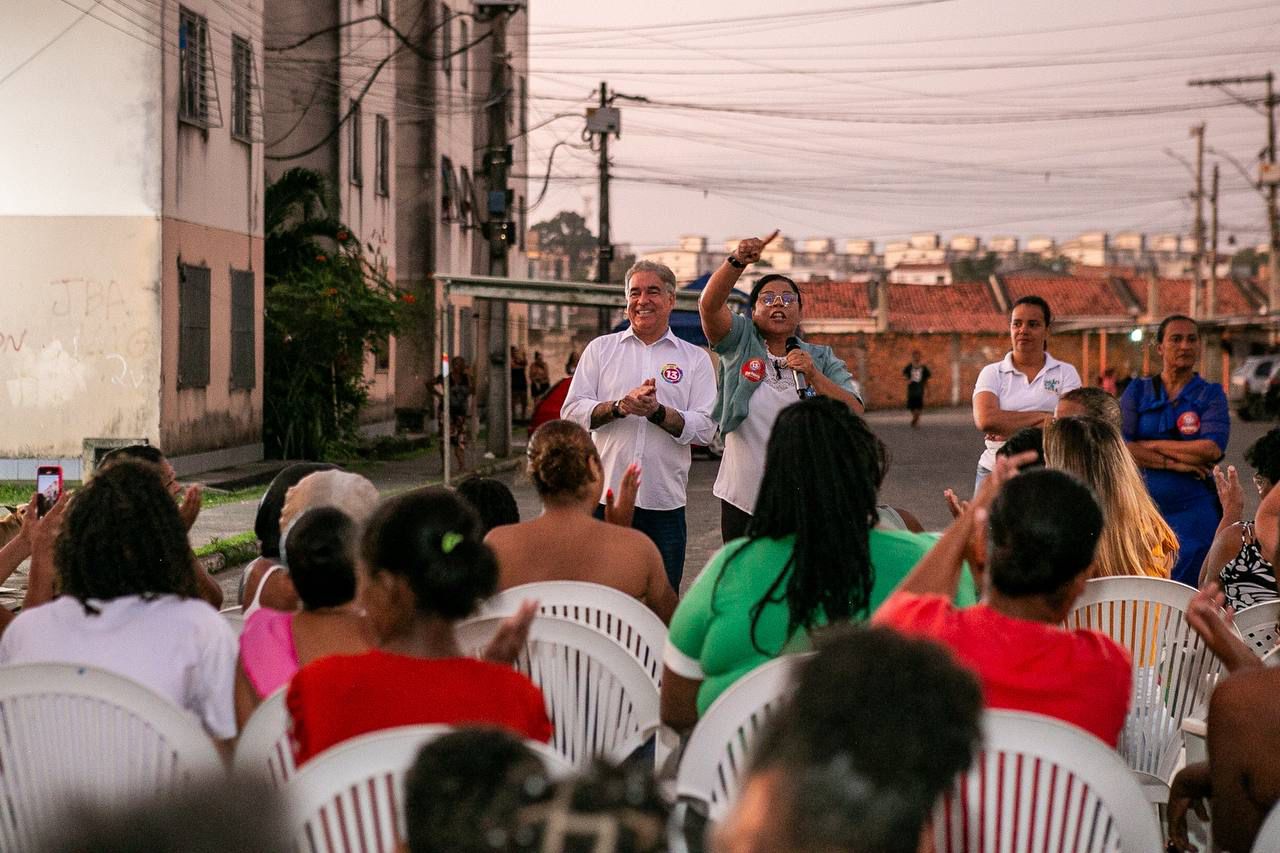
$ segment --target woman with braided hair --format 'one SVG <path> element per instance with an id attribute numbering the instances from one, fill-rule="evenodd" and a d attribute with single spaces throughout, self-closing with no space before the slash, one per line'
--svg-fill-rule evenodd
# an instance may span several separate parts
<path id="1" fill-rule="evenodd" d="M 759 498 L 744 538 L 731 540 L 713 557 L 676 608 L 664 657 L 662 720 L 677 730 L 688 730 L 719 694 L 752 669 L 782 654 L 807 648 L 809 632 L 831 623 L 865 618 L 882 602 L 935 542 L 931 535 L 877 528 L 877 491 L 887 459 L 884 445 L 841 399 L 816 397 L 788 406 L 779 415 L 769 437 Z M 956 601 L 973 603 L 972 582 Z"/>
<path id="2" fill-rule="evenodd" d="M 362 654 L 326 656 L 303 667 L 292 679 L 287 697 L 296 757 L 299 764 L 333 745 L 359 735 L 397 726 L 424 724 L 500 726 L 526 738 L 547 741 L 552 733 L 541 693 L 527 677 L 490 660 L 511 660 L 523 643 L 523 633 L 537 608 L 534 601 L 507 627 L 515 630 L 491 644 L 484 661 L 463 656 L 454 633 L 455 624 L 471 615 L 496 588 L 498 565 L 490 549 L 481 540 L 481 524 L 474 510 L 450 489 L 422 488 L 385 501 L 369 520 L 362 537 L 356 599 L 363 608 L 376 647 Z"/>
<path id="3" fill-rule="evenodd" d="M 139 682 L 191 713 L 214 739 L 225 742 L 237 733 L 231 691 L 236 665 L 236 640 L 228 624 L 200 596 L 195 560 L 188 543 L 185 525 L 156 465 L 127 459 L 106 465 L 68 501 L 53 557 L 60 596 L 46 604 L 26 609 L 9 625 L 0 641 L 0 664 L 60 662 L 96 666 Z M 33 586 L 51 585 L 52 578 L 39 579 L 33 562 Z"/>

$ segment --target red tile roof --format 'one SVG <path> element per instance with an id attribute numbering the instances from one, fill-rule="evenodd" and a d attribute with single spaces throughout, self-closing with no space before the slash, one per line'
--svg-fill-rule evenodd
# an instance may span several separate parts
<path id="1" fill-rule="evenodd" d="M 1119 298 L 1106 278 L 1048 277 L 1013 275 L 1002 279 L 1011 302 L 1028 295 L 1039 295 L 1048 302 L 1054 317 L 1128 317 L 1128 306 Z"/>
<path id="2" fill-rule="evenodd" d="M 872 311 L 868 284 L 859 282 L 816 282 L 801 285 L 804 299 L 803 317 L 814 319 L 851 319 L 872 317 Z"/>
<path id="3" fill-rule="evenodd" d="M 1007 329 L 1007 320 L 997 309 L 986 283 L 963 282 L 947 285 L 889 284 L 890 325 L 892 329 L 913 332 L 999 332 Z"/>
<path id="4" fill-rule="evenodd" d="M 1177 313 L 1189 313 L 1192 279 L 1157 279 L 1157 310 L 1151 313 L 1160 316 Z M 1237 283 L 1230 279 L 1220 279 L 1217 284 L 1215 314 L 1219 316 L 1236 316 L 1257 314 L 1257 308 L 1245 294 Z M 1147 312 L 1149 285 L 1147 280 L 1139 279 L 1130 281 L 1130 286 L 1142 307 Z M 1201 294 L 1207 299 L 1207 281 Z"/>

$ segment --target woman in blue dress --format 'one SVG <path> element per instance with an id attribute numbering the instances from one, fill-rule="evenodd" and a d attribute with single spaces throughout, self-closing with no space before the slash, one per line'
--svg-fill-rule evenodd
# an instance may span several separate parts
<path id="1" fill-rule="evenodd" d="M 1200 569 L 1212 542 L 1222 513 L 1212 475 L 1213 465 L 1222 458 L 1230 434 L 1229 406 L 1221 385 L 1205 381 L 1195 370 L 1201 356 L 1202 344 L 1195 321 L 1183 315 L 1170 315 L 1161 322 L 1157 335 L 1157 350 L 1163 362 L 1160 374 L 1130 382 L 1121 400 L 1124 438 L 1143 474 L 1152 497 L 1178 538 L 1180 549 L 1171 578 L 1195 587 Z"/>

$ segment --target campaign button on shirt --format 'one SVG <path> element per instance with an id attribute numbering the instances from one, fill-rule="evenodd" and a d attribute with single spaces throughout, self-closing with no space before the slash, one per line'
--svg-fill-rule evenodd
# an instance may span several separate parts
<path id="1" fill-rule="evenodd" d="M 678 384 L 683 377 L 683 371 L 677 364 L 671 363 L 667 363 L 662 366 L 660 374 L 665 381 L 671 384 Z"/>
<path id="2" fill-rule="evenodd" d="M 1200 431 L 1201 424 L 1199 415 L 1194 411 L 1185 411 L 1177 418 L 1177 426 L 1179 431 L 1182 435 L 1189 436 L 1197 435 Z"/>
<path id="3" fill-rule="evenodd" d="M 757 383 L 761 381 L 766 375 L 766 368 L 765 361 L 760 358 L 753 358 L 748 360 L 742 365 L 741 372 L 743 377 L 752 382 Z"/>

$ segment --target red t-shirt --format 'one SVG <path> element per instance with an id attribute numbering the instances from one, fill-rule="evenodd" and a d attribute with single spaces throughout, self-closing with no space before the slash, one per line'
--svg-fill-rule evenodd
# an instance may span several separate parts
<path id="1" fill-rule="evenodd" d="M 325 657 L 306 665 L 293 677 L 286 699 L 293 723 L 292 736 L 298 765 L 335 744 L 360 735 L 393 727 L 422 724 L 486 724 L 505 728 L 524 737 L 547 743 L 552 733 L 542 694 L 529 679 L 511 668 L 469 658 L 422 659 L 375 650 L 360 654 Z"/>
<path id="2" fill-rule="evenodd" d="M 961 662 L 977 672 L 987 705 L 992 708 L 1027 711 L 1055 717 L 1084 729 L 1115 747 L 1128 710 L 1132 686 L 1131 663 L 1128 651 L 1103 634 L 1088 629 L 1068 630 L 1054 625 L 1009 617 L 984 604 L 958 610 L 945 597 L 898 592 L 889 597 L 873 616 L 873 622 L 939 641 L 951 648 Z"/>

